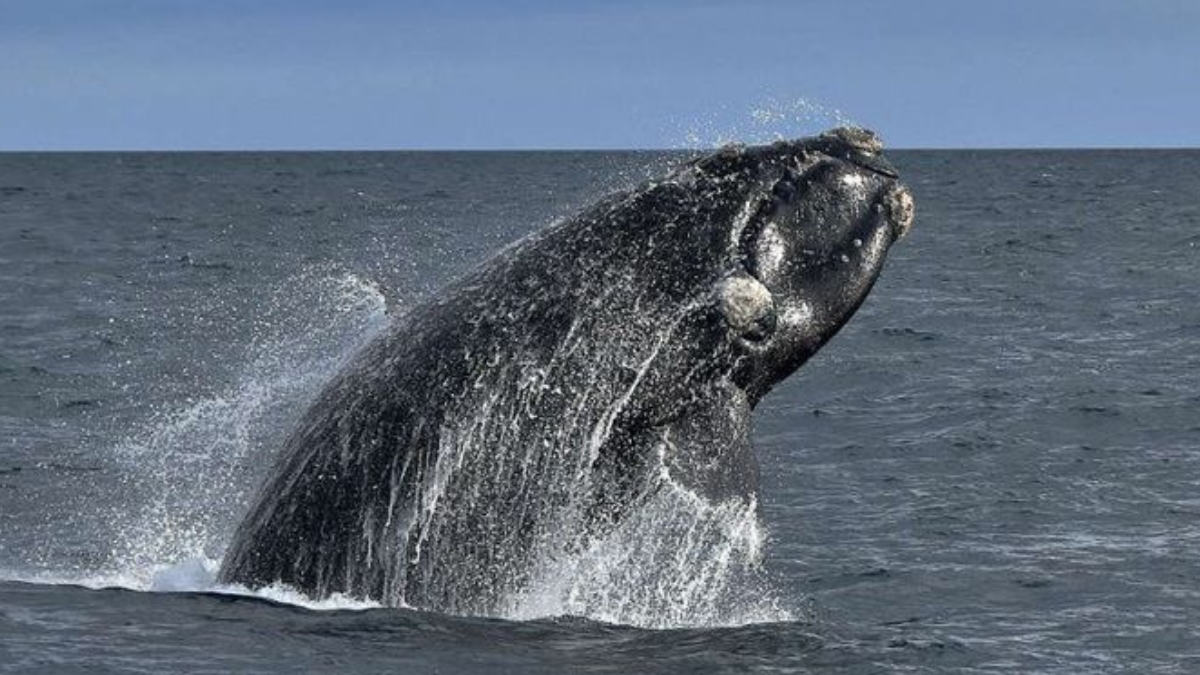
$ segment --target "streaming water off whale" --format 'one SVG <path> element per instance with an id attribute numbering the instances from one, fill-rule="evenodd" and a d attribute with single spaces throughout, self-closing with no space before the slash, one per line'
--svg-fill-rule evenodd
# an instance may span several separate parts
<path id="1" fill-rule="evenodd" d="M 1197 513 L 1200 314 L 1191 285 L 1200 270 L 1200 154 L 1186 152 L 891 153 L 918 199 L 918 226 L 896 249 L 874 294 L 846 331 L 759 407 L 755 439 L 763 470 L 760 553 L 780 614 L 698 618 L 646 599 L 640 624 L 709 627 L 648 630 L 602 623 L 615 618 L 550 592 L 518 599 L 509 620 L 449 617 L 333 599 L 313 609 L 283 588 L 253 596 L 212 594 L 211 571 L 268 457 L 321 383 L 383 324 L 385 303 L 399 313 L 508 242 L 620 184 L 658 172 L 671 158 L 637 153 L 0 155 L 0 444 L 0 570 L 0 610 L 0 663 L 16 672 L 95 666 L 148 671 L 276 671 L 308 666 L 371 672 L 386 667 L 445 672 L 807 669 L 818 672 L 874 672 L 915 668 L 953 672 L 1193 672 L 1200 664 Z M 637 594 L 635 579 L 606 577 L 601 563 L 582 576 L 542 575 L 542 589 L 588 583 L 592 593 Z M 655 541 L 624 547 L 653 565 Z M 183 592 L 93 591 L 60 583 Z"/>

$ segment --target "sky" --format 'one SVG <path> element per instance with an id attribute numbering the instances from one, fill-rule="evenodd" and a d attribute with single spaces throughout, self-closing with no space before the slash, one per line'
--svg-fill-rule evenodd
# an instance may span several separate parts
<path id="1" fill-rule="evenodd" d="M 843 122 L 877 129 L 891 147 L 1200 147 L 1200 0 L 841 0 L 691 0 L 579 2 L 542 0 L 420 2 L 369 0 L 0 0 L 0 150 L 424 149 L 669 148 L 809 134 Z"/>

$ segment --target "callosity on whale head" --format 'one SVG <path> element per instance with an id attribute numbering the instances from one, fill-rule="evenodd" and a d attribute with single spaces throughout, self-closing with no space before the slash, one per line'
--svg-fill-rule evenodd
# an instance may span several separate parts
<path id="1" fill-rule="evenodd" d="M 807 139 L 757 147 L 732 147 L 695 159 L 661 178 L 609 196 L 579 213 L 517 243 L 403 316 L 341 371 L 321 393 L 293 432 L 229 547 L 220 579 L 252 587 L 283 582 L 317 597 L 342 592 L 391 604 L 465 614 L 520 615 L 531 597 L 539 612 L 573 613 L 656 626 L 647 613 L 671 603 L 672 616 L 694 621 L 720 614 L 721 600 L 737 601 L 733 568 L 757 561 L 757 466 L 750 444 L 751 411 L 760 399 L 829 340 L 862 303 L 881 270 L 888 247 L 912 225 L 913 200 L 882 155 L 879 140 L 866 130 L 845 128 Z"/>
<path id="2" fill-rule="evenodd" d="M 728 278 L 718 286 L 718 301 L 745 354 L 733 378 L 755 401 L 801 365 L 839 330 L 863 301 L 879 273 L 890 245 L 910 229 L 915 213 L 910 191 L 898 181 L 896 170 L 881 156 L 882 144 L 872 132 L 857 128 L 838 128 L 815 138 L 745 149 L 733 147 L 697 162 L 693 169 L 715 184 L 732 183 L 745 190 L 743 215 L 730 231 L 736 254 Z"/>

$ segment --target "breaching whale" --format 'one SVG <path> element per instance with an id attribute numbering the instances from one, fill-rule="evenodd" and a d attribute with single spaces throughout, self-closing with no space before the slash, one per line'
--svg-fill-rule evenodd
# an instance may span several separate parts
<path id="1" fill-rule="evenodd" d="M 869 294 L 891 245 L 912 225 L 913 202 L 873 132 L 841 127 L 812 138 L 753 147 L 731 146 L 684 163 L 659 180 L 610 195 L 576 215 L 521 240 L 404 316 L 352 360 L 321 393 L 291 435 L 235 535 L 220 570 L 221 581 L 253 587 L 282 582 L 318 598 L 338 592 L 393 605 L 469 614 L 499 614 L 552 564 L 561 564 L 639 513 L 667 488 L 704 505 L 755 504 L 758 470 L 750 445 L 750 412 L 771 388 L 797 369 L 841 328 Z"/>

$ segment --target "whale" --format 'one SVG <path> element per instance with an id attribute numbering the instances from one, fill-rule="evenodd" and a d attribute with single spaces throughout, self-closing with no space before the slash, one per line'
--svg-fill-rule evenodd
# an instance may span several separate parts
<path id="1" fill-rule="evenodd" d="M 251 588 L 281 583 L 318 599 L 339 593 L 388 605 L 472 615 L 498 615 L 539 582 L 550 565 L 561 567 L 645 515 L 668 491 L 699 512 L 757 508 L 760 472 L 751 444 L 753 410 L 775 386 L 797 370 L 843 327 L 868 296 L 894 243 L 913 226 L 914 201 L 873 131 L 843 126 L 815 136 L 754 146 L 734 145 L 679 159 L 660 177 L 614 193 L 514 243 L 395 320 L 326 384 L 283 444 L 227 547 L 218 580 Z M 629 554 L 605 565 L 637 564 Z M 649 532 L 634 549 L 660 537 Z"/>

